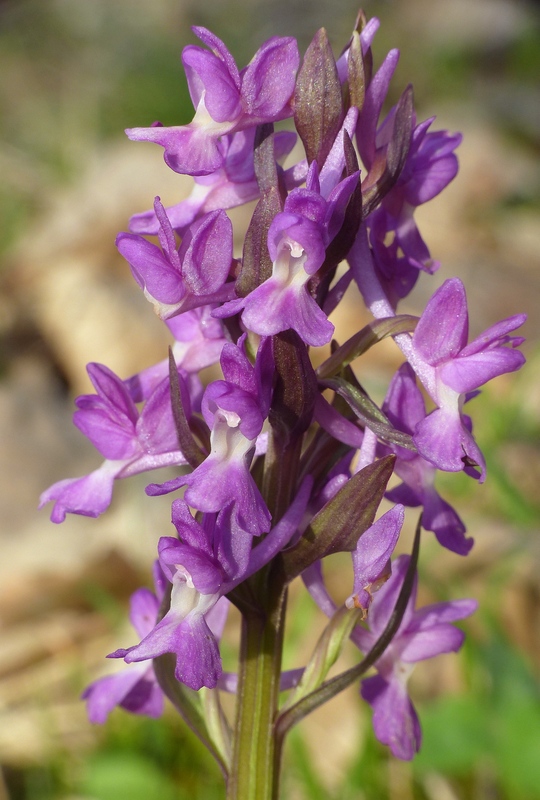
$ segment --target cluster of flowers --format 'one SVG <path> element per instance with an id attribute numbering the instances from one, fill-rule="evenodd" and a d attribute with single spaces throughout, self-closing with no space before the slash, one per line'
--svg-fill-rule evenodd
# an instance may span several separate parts
<path id="1" fill-rule="evenodd" d="M 473 544 L 459 515 L 435 490 L 436 470 L 462 471 L 483 482 L 486 466 L 463 406 L 487 380 L 522 366 L 521 337 L 509 335 L 524 322 L 524 315 L 507 318 L 468 343 L 468 308 L 462 281 L 449 279 L 432 295 L 420 319 L 396 313 L 399 302 L 410 293 L 420 273 L 438 269 L 414 221 L 415 208 L 435 197 L 456 176 L 459 134 L 431 130 L 432 120 L 416 122 L 410 86 L 383 118 L 382 111 L 399 53 L 393 49 L 374 72 L 371 46 L 379 21 L 361 17 L 352 38 L 336 62 L 323 30 L 316 35 L 301 64 L 294 38 L 270 38 L 241 72 L 223 42 L 203 27 L 193 30 L 204 46 L 187 46 L 182 57 L 196 114 L 188 126 L 128 129 L 129 139 L 161 144 L 168 167 L 195 178 L 190 197 L 167 209 L 156 196 L 153 209 L 135 216 L 116 242 L 135 279 L 174 338 L 171 358 L 124 381 L 100 363 L 87 366 L 96 393 L 77 398 L 74 422 L 106 460 L 86 477 L 59 481 L 42 494 L 41 505 L 53 501 L 52 521 L 62 522 L 67 512 L 97 517 L 109 507 L 115 480 L 166 466 L 182 466 L 179 477 L 146 487 L 149 495 L 165 495 L 185 486 L 183 497 L 172 502 L 172 522 L 178 535 L 160 538 L 154 575 L 156 594 L 141 588 L 132 598 L 131 619 L 141 641 L 111 654 L 131 666 L 92 684 L 85 692 L 91 721 L 103 722 L 114 706 L 158 717 L 164 698 L 151 662 L 166 652 L 176 655 L 175 679 L 190 688 L 234 688 L 235 676 L 223 673 L 218 643 L 235 589 L 278 558 L 289 580 L 299 575 L 322 610 L 332 618 L 338 607 L 325 588 L 321 560 L 340 549 L 352 551 L 352 589 L 345 606 L 360 609 L 363 621 L 355 626 L 350 638 L 366 654 L 389 623 L 410 562 L 409 555 L 391 559 L 404 519 L 404 507 L 422 507 L 422 525 L 452 552 L 465 556 Z M 452 624 L 474 612 L 475 600 L 444 602 L 415 610 L 414 586 L 396 633 L 361 685 L 361 696 L 372 705 L 375 734 L 399 758 L 410 759 L 420 746 L 420 726 L 405 687 L 414 663 L 461 647 L 464 634 Z M 384 404 L 379 409 L 358 383 L 348 364 L 385 336 L 392 336 L 406 359 L 390 383 Z M 333 352 L 316 371 L 310 363 L 309 348 L 330 344 L 335 326 L 328 319 L 353 280 L 375 320 Z M 258 199 L 240 258 L 233 254 L 233 229 L 226 210 Z M 198 372 L 219 361 L 223 377 L 203 389 Z M 306 153 L 296 164 L 283 168 L 299 137 Z M 273 123 L 293 117 L 297 131 L 274 131 Z M 383 495 L 396 505 L 374 522 Z M 282 676 L 282 687 L 295 686 L 297 673 Z M 393 470 L 402 483 L 386 488 Z M 421 386 L 434 403 L 427 413 Z M 332 403 L 322 395 L 332 389 Z"/>

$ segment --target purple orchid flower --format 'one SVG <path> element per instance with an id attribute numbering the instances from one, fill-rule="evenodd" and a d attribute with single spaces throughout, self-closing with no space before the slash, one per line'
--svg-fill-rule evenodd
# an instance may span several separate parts
<path id="1" fill-rule="evenodd" d="M 414 221 L 414 211 L 416 207 L 434 198 L 453 180 L 458 170 L 458 161 L 453 151 L 461 143 L 461 134 L 450 134 L 446 131 L 427 132 L 434 118 L 416 126 L 411 137 L 411 144 L 404 167 L 395 185 L 384 197 L 380 206 L 371 213 L 367 219 L 376 267 L 389 297 L 395 305 L 413 289 L 421 269 L 431 274 L 438 269 L 439 263 L 431 259 L 430 253 Z M 378 140 L 388 141 L 392 133 L 394 108 L 382 125 L 377 135 Z"/>
<path id="2" fill-rule="evenodd" d="M 108 657 L 123 658 L 128 663 L 146 661 L 168 652 L 175 653 L 177 658 L 175 678 L 196 691 L 203 687 L 214 688 L 221 673 L 221 661 L 218 644 L 209 627 L 205 616 L 215 605 L 220 596 L 219 589 L 223 579 L 222 570 L 214 558 L 203 529 L 193 518 L 184 502 L 179 500 L 173 503 L 172 520 L 184 539 L 196 543 L 188 544 L 169 537 L 161 537 L 158 548 L 160 565 L 172 586 L 170 608 L 161 621 L 146 633 L 139 644 L 127 649 L 118 649 Z"/>
<path id="3" fill-rule="evenodd" d="M 39 508 L 51 501 L 55 502 L 50 519 L 57 523 L 64 521 L 66 513 L 74 513 L 97 518 L 111 503 L 114 480 L 165 466 L 187 464 L 186 460 L 178 448 L 177 436 L 172 414 L 168 377 L 158 383 L 139 412 L 124 382 L 105 366 L 92 363 L 86 367 L 97 394 L 79 396 L 76 401 L 78 409 L 74 415 L 74 423 L 106 459 L 100 468 L 83 477 L 58 481 L 41 494 Z M 184 406 L 190 415 L 190 397 L 180 370 L 179 376 Z"/>
<path id="4" fill-rule="evenodd" d="M 271 224 L 268 236 L 268 247 L 273 263 L 272 276 L 243 299 L 242 323 L 249 329 L 263 336 L 269 336 L 290 328 L 294 329 L 307 344 L 317 346 L 327 343 L 333 334 L 334 328 L 307 289 L 306 283 L 324 262 L 326 238 L 324 226 L 325 202 L 317 193 L 303 189 L 296 189 L 288 196 L 283 213 L 277 215 Z M 306 214 L 292 213 L 288 210 L 293 204 L 300 211 L 303 201 L 308 208 Z M 315 213 L 311 218 L 306 215 L 313 209 Z"/>
<path id="5" fill-rule="evenodd" d="M 443 653 L 459 651 L 464 639 L 464 633 L 450 624 L 471 615 L 477 609 L 477 601 L 470 599 L 438 603 L 415 610 L 417 584 L 416 580 L 400 626 L 394 638 L 380 659 L 375 664 L 378 674 L 361 681 L 361 695 L 373 708 L 373 722 L 375 734 L 382 743 L 389 746 L 394 756 L 409 761 L 419 749 L 421 742 L 421 731 L 418 717 L 407 693 L 407 681 L 416 663 Z M 402 555 L 392 564 L 392 575 L 374 597 L 370 611 L 369 624 L 370 630 L 356 628 L 352 638 L 363 652 L 368 652 L 385 629 L 396 603 L 409 564 L 409 556 Z"/>
<path id="6" fill-rule="evenodd" d="M 90 722 L 103 724 L 115 706 L 119 706 L 132 713 L 145 715 L 156 718 L 162 715 L 164 703 L 164 695 L 156 679 L 152 664 L 133 664 L 116 674 L 106 676 L 94 682 L 86 688 L 81 697 L 87 701 L 87 711 Z M 130 621 L 140 637 L 145 637 L 155 626 L 166 582 L 157 561 L 154 571 L 157 596 L 147 589 L 139 589 L 132 595 L 130 603 Z"/>
<path id="7" fill-rule="evenodd" d="M 223 166 L 215 172 L 209 175 L 195 177 L 195 185 L 189 197 L 178 204 L 165 209 L 168 218 L 174 230 L 182 236 L 187 227 L 200 217 L 213 211 L 230 209 L 257 199 L 261 195 L 254 169 L 254 147 L 255 127 L 221 138 L 220 147 L 225 154 Z M 154 209 L 131 216 L 129 226 L 131 232 L 137 234 L 157 235 L 159 231 L 159 220 Z M 295 133 L 281 130 L 274 135 L 274 149 L 277 163 L 280 165 L 293 148 L 297 137 Z M 305 161 L 283 172 L 285 187 L 290 190 L 304 182 L 307 172 L 307 162 Z"/>
<path id="8" fill-rule="evenodd" d="M 194 27 L 193 31 L 211 52 L 194 45 L 184 48 L 182 57 L 190 93 L 196 112 L 193 122 L 185 126 L 163 127 L 159 124 L 148 128 L 133 128 L 125 131 L 130 139 L 156 142 L 165 148 L 164 160 L 176 172 L 195 176 L 208 175 L 222 168 L 226 157 L 226 147 L 221 147 L 221 137 L 265 123 L 277 121 L 291 116 L 290 100 L 294 90 L 296 73 L 299 65 L 299 55 L 296 41 L 289 37 L 274 37 L 265 42 L 245 69 L 239 72 L 232 56 L 222 41 L 204 27 Z"/>
<path id="9" fill-rule="evenodd" d="M 214 381 L 207 387 L 202 400 L 202 413 L 211 433 L 211 453 L 191 474 L 179 477 L 160 485 L 147 486 L 147 494 L 156 495 L 171 492 L 187 484 L 186 500 L 192 507 L 204 512 L 219 512 L 233 499 L 233 518 L 237 526 L 255 536 L 269 531 L 271 516 L 249 471 L 257 440 L 269 410 L 273 369 L 270 339 L 265 340 L 260 344 L 254 368 L 243 351 L 245 335 L 236 346 L 228 342 L 222 349 L 221 364 L 225 380 Z"/>
<path id="10" fill-rule="evenodd" d="M 158 547 L 160 564 L 172 587 L 170 608 L 161 621 L 146 633 L 139 644 L 129 648 L 116 650 L 110 657 L 121 658 L 130 663 L 149 660 L 168 652 L 176 654 L 175 678 L 196 691 L 203 686 L 214 689 L 223 673 L 216 635 L 209 618 L 218 603 L 225 602 L 224 595 L 241 582 L 260 569 L 288 544 L 300 523 L 308 502 L 312 481 L 308 478 L 303 483 L 294 501 L 278 523 L 258 546 L 252 549 L 252 535 L 236 525 L 232 501 L 218 513 L 204 514 L 200 523 L 193 518 L 185 501 L 178 499 L 172 504 L 172 521 L 176 528 L 180 540 L 170 537 L 161 537 Z"/>
<path id="11" fill-rule="evenodd" d="M 308 282 L 324 262 L 326 248 L 342 226 L 347 203 L 359 179 L 358 171 L 338 183 L 344 167 L 343 131 L 352 132 L 357 116 L 357 109 L 351 109 L 319 176 L 316 162 L 312 163 L 307 177 L 306 188 L 296 188 L 287 196 L 283 211 L 274 217 L 268 232 L 268 248 L 273 264 L 272 276 L 245 297 L 233 300 L 214 313 L 215 317 L 227 316 L 242 311 L 242 321 L 245 327 L 262 336 L 270 336 L 289 329 L 295 330 L 307 345 L 322 346 L 330 341 L 335 328 L 308 290 Z"/>
<path id="12" fill-rule="evenodd" d="M 433 295 L 422 314 L 413 336 L 410 363 L 438 407 L 417 425 L 413 440 L 420 454 L 437 467 L 446 471 L 459 471 L 465 468 L 468 474 L 478 475 L 470 469 L 479 466 L 481 482 L 485 477 L 485 464 L 483 456 L 472 435 L 470 420 L 462 414 L 462 406 L 467 396 L 492 378 L 519 369 L 525 361 L 523 354 L 516 348 L 524 341 L 524 337 L 508 335 L 526 321 L 526 315 L 521 314 L 510 317 L 492 326 L 468 344 L 468 314 L 465 290 L 461 280 L 454 278 L 446 281 Z"/>
<path id="13" fill-rule="evenodd" d="M 387 492 L 386 497 L 392 502 L 400 502 L 409 507 L 423 506 L 422 527 L 433 532 L 442 546 L 461 555 L 467 555 L 473 545 L 473 539 L 465 537 L 466 528 L 459 516 L 451 506 L 439 496 L 434 486 L 436 473 L 435 467 L 415 452 L 393 445 L 390 450 L 397 456 L 395 473 L 402 479 L 403 483 Z M 426 416 L 424 400 L 421 392 L 416 383 L 414 372 L 409 364 L 405 363 L 399 369 L 391 381 L 382 409 L 394 427 L 412 435 Z"/>
<path id="14" fill-rule="evenodd" d="M 158 196 L 153 207 L 160 224 L 158 233 L 161 249 L 137 234 L 121 233 L 116 240 L 117 248 L 128 262 L 135 279 L 161 319 L 166 320 L 180 313 L 194 308 L 229 299 L 234 293 L 233 283 L 226 284 L 232 261 L 232 225 L 224 211 L 213 211 L 190 225 L 178 250 L 173 229 Z"/>

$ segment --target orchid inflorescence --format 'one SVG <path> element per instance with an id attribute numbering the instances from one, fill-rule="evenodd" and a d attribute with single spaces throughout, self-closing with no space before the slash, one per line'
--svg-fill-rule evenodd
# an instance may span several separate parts
<path id="1" fill-rule="evenodd" d="M 41 505 L 53 500 L 52 521 L 62 522 L 67 512 L 96 517 L 109 508 L 115 480 L 162 467 L 181 467 L 177 477 L 147 486 L 148 495 L 161 496 L 185 489 L 171 504 L 175 534 L 161 537 L 154 569 L 155 594 L 142 588 L 133 595 L 130 614 L 140 642 L 110 654 L 129 665 L 122 671 L 96 681 L 84 692 L 91 722 L 103 722 L 116 704 L 134 713 L 160 716 L 165 693 L 216 757 L 228 779 L 229 797 L 267 797 L 241 788 L 259 779 L 242 766 L 246 758 L 259 764 L 262 736 L 274 768 L 286 731 L 311 710 L 360 677 L 362 697 L 372 706 L 375 735 L 400 759 L 411 759 L 420 746 L 421 729 L 405 685 L 414 663 L 461 647 L 464 633 L 452 624 L 475 611 L 475 600 L 442 602 L 415 610 L 416 576 L 420 527 L 433 532 L 442 546 L 464 557 L 473 544 L 459 515 L 435 490 L 436 471 L 462 472 L 483 483 L 486 465 L 463 407 L 489 379 L 522 367 L 521 337 L 510 334 L 526 320 L 523 314 L 502 320 L 469 343 L 467 299 L 460 279 L 448 279 L 433 294 L 420 318 L 397 313 L 398 303 L 412 291 L 420 273 L 438 269 L 415 223 L 414 209 L 438 195 L 456 175 L 459 134 L 431 130 L 433 119 L 417 123 L 410 86 L 384 117 L 382 111 L 399 53 L 393 49 L 374 72 L 371 45 L 379 23 L 360 14 L 350 41 L 336 62 L 323 29 L 316 34 L 301 64 L 295 39 L 274 37 L 265 43 L 242 71 L 221 40 L 204 28 L 192 29 L 204 46 L 187 45 L 182 56 L 195 113 L 190 125 L 128 129 L 129 139 L 161 144 L 168 167 L 195 179 L 190 197 L 167 209 L 156 196 L 153 209 L 131 217 L 129 233 L 120 233 L 116 244 L 140 287 L 173 338 L 170 357 L 124 381 L 100 363 L 87 366 L 96 393 L 77 397 L 74 422 L 106 460 L 88 476 L 60 481 L 42 493 Z M 329 621 L 306 668 L 280 671 L 287 586 L 298 576 Z M 392 337 L 406 359 L 391 380 L 382 407 L 376 406 L 349 365 L 386 337 Z M 339 305 L 350 283 L 355 282 L 374 320 L 339 346 L 329 315 Z M 219 644 L 231 602 L 243 615 L 239 674 L 223 673 Z M 324 584 L 323 559 L 341 550 L 352 553 L 350 595 L 336 603 Z M 404 506 L 422 509 L 412 554 L 391 559 L 404 522 Z M 239 258 L 233 253 L 233 227 L 226 210 L 257 200 Z M 328 680 L 328 672 L 349 637 L 364 655 L 357 666 Z M 237 719 L 232 728 L 220 707 L 219 690 L 238 691 Z M 219 362 L 223 376 L 203 388 L 199 371 Z M 331 353 L 315 370 L 308 349 L 330 344 Z M 282 166 L 299 140 L 305 152 L 292 166 Z M 293 118 L 296 131 L 274 130 L 274 123 Z M 396 505 L 375 519 L 383 497 Z"/>

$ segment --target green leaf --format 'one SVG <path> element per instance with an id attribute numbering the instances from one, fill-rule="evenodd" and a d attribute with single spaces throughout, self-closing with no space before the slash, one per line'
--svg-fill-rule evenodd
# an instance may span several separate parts
<path id="1" fill-rule="evenodd" d="M 339 491 L 313 518 L 310 524 L 297 544 L 282 555 L 282 566 L 287 582 L 291 580 L 316 561 L 332 553 L 354 550 L 359 538 L 372 524 L 377 510 L 385 492 L 388 481 L 392 473 L 395 461 L 395 456 L 387 456 L 366 467 L 351 477 Z"/>

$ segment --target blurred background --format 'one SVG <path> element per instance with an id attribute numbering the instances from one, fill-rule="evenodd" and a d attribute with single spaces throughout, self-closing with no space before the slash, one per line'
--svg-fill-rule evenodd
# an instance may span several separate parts
<path id="1" fill-rule="evenodd" d="M 122 129 L 152 123 L 181 124 L 191 120 L 192 110 L 180 63 L 181 49 L 194 41 L 189 25 L 205 25 L 223 38 L 241 67 L 267 36 L 296 35 L 302 53 L 316 30 L 325 25 L 337 56 L 348 39 L 358 8 L 354 0 L 152 0 L 3 0 L 0 4 L 0 520 L 0 800 L 138 800 L 183 798 L 211 800 L 222 796 L 220 775 L 204 750 L 171 712 L 158 723 L 115 711 L 104 728 L 89 725 L 79 695 L 88 682 L 112 669 L 105 653 L 135 641 L 125 618 L 129 594 L 147 584 L 158 537 L 169 532 L 169 505 L 144 496 L 145 476 L 119 483 L 111 511 L 99 520 L 71 517 L 58 527 L 36 508 L 39 493 L 54 481 L 92 471 L 101 458 L 71 424 L 74 396 L 89 389 L 84 364 L 102 361 L 124 378 L 163 357 L 168 338 L 115 250 L 114 239 L 132 213 L 150 208 L 156 193 L 169 205 L 187 194 L 191 182 L 165 168 L 161 148 L 127 141 Z M 403 310 L 419 314 L 428 296 L 449 276 L 460 275 L 468 291 L 473 336 L 509 314 L 527 311 L 527 367 L 516 375 L 501 377 L 470 405 L 477 437 L 488 461 L 488 481 L 482 488 L 460 475 L 442 476 L 439 490 L 456 505 L 477 545 L 466 560 L 444 552 L 426 535 L 421 559 L 422 603 L 473 595 L 481 601 L 480 612 L 464 625 L 468 642 L 460 656 L 445 656 L 416 668 L 410 687 L 424 727 L 424 749 L 412 765 L 390 760 L 371 732 L 371 714 L 352 690 L 309 718 L 290 737 L 282 796 L 296 800 L 467 800 L 526 800 L 540 798 L 540 540 L 540 348 L 540 164 L 540 22 L 537 3 L 514 0 L 365 0 L 366 14 L 382 19 L 373 50 L 378 65 L 391 46 L 403 51 L 389 99 L 394 102 L 408 82 L 414 83 L 418 119 L 437 115 L 434 127 L 463 131 L 460 175 L 442 195 L 417 213 L 420 230 L 442 269 L 431 279 L 425 277 Z M 306 594 L 294 590 L 286 666 L 301 664 L 322 622 Z M 356 370 L 379 401 L 399 359 L 392 347 L 380 346 Z M 366 317 L 353 293 L 335 323 L 341 341 Z M 337 558 L 330 575 L 339 597 L 347 562 Z M 248 220 L 247 209 L 233 214 L 239 231 Z M 234 670 L 234 647 L 225 651 L 226 666 Z M 341 666 L 353 663 L 353 651 L 346 653 Z"/>

